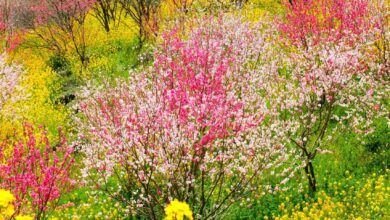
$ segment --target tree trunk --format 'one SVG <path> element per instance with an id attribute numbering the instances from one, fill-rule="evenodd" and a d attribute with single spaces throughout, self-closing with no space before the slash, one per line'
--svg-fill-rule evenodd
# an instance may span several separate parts
<path id="1" fill-rule="evenodd" d="M 110 30 L 109 20 L 106 16 L 104 19 L 104 28 L 107 33 L 111 31 Z"/>
<path id="2" fill-rule="evenodd" d="M 314 194 L 315 193 L 317 189 L 316 186 L 316 178 L 314 173 L 314 169 L 313 165 L 311 161 L 308 161 L 306 164 L 305 168 L 304 166 L 305 173 L 307 177 L 309 190 L 310 194 Z"/>

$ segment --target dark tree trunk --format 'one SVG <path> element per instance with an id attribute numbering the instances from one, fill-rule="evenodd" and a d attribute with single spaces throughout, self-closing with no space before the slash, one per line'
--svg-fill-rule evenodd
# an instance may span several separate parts
<path id="1" fill-rule="evenodd" d="M 313 194 L 315 193 L 317 189 L 316 184 L 316 178 L 314 173 L 314 169 L 313 165 L 311 161 L 308 161 L 305 167 L 304 168 L 305 172 L 308 182 L 309 191 L 312 195 Z"/>

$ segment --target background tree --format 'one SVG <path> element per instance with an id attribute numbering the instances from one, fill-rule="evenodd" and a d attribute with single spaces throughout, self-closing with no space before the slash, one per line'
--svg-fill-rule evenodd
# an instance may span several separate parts
<path id="1" fill-rule="evenodd" d="M 119 24 L 122 16 L 123 9 L 120 4 L 119 0 L 96 0 L 96 3 L 93 8 L 94 12 L 94 14 L 93 14 L 103 26 L 107 33 L 108 32 L 109 32 L 112 24 Z"/>
<path id="2" fill-rule="evenodd" d="M 147 40 L 157 36 L 159 31 L 159 13 L 162 0 L 120 0 L 122 7 L 126 10 L 126 14 L 132 18 L 132 19 L 137 25 L 139 29 L 139 39 L 140 41 L 139 46 L 142 47 L 142 44 Z"/>
<path id="3" fill-rule="evenodd" d="M 5 48 L 7 51 L 11 51 L 17 47 L 21 42 L 22 31 L 33 26 L 32 19 L 33 21 L 33 14 L 30 8 L 31 4 L 31 1 L 13 0 L 0 0 L 0 39 L 5 42 Z"/>
<path id="4" fill-rule="evenodd" d="M 68 51 L 69 43 L 71 43 L 81 62 L 86 65 L 88 63 L 88 59 L 86 41 L 86 34 L 84 25 L 86 16 L 88 12 L 95 2 L 95 0 L 37 0 L 32 7 L 32 9 L 35 13 L 35 17 L 34 21 L 35 25 L 34 31 L 42 40 L 39 46 L 49 49 L 54 49 L 60 55 L 62 55 Z"/>
<path id="5" fill-rule="evenodd" d="M 191 7 L 191 6 L 194 2 L 194 0 L 169 0 L 165 1 L 168 2 L 172 3 L 173 6 L 180 11 L 185 13 L 186 14 L 187 14 Z"/>

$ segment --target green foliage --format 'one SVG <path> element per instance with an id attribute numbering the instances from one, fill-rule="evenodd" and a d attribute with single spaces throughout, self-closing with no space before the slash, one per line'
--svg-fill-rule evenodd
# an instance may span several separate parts
<path id="1" fill-rule="evenodd" d="M 240 206 L 233 206 L 225 219 L 268 219 L 272 219 L 278 216 L 288 219 L 298 219 L 293 213 L 307 216 L 308 212 L 302 211 L 304 207 L 308 207 L 308 210 L 319 211 L 318 197 L 323 200 L 328 200 L 328 205 L 337 208 L 339 201 L 346 211 L 348 202 L 353 207 L 352 199 L 358 194 L 362 196 L 370 183 L 376 183 L 378 176 L 371 177 L 367 182 L 361 181 L 367 178 L 373 172 L 386 175 L 383 180 L 386 186 L 382 186 L 381 191 L 375 191 L 375 185 L 373 186 L 374 192 L 380 197 L 372 199 L 367 202 L 372 202 L 372 209 L 378 206 L 380 210 L 370 212 L 375 215 L 375 213 L 389 214 L 390 209 L 388 202 L 386 207 L 380 207 L 375 202 L 379 198 L 383 198 L 378 194 L 388 195 L 388 179 L 389 157 L 389 130 L 388 126 L 384 120 L 377 120 L 375 123 L 375 129 L 373 133 L 363 138 L 358 135 L 341 131 L 333 135 L 339 137 L 332 146 L 327 147 L 333 153 L 319 155 L 314 164 L 318 180 L 319 190 L 317 197 L 312 198 L 307 193 L 306 180 L 303 172 L 299 173 L 286 184 L 286 190 L 273 193 L 272 194 L 266 193 L 262 190 L 255 191 L 250 200 L 242 199 Z M 333 213 L 336 215 L 350 214 L 350 212 L 344 212 L 342 213 Z M 356 201 L 355 207 L 359 203 L 365 201 Z M 367 207 L 363 210 L 370 210 Z"/>
<path id="2" fill-rule="evenodd" d="M 73 193 L 62 198 L 61 204 L 57 210 L 54 214 L 56 218 L 61 219 L 81 219 L 125 219 L 126 214 L 124 206 L 118 201 L 112 200 L 109 196 L 105 195 L 102 191 L 96 191 L 84 188 L 82 188 Z"/>
<path id="3" fill-rule="evenodd" d="M 98 79 L 107 78 L 114 79 L 118 77 L 124 77 L 128 76 L 128 72 L 139 65 L 138 52 L 137 48 L 138 42 L 138 38 L 134 38 L 130 41 L 125 41 L 118 39 L 113 39 L 109 41 L 105 44 L 101 44 L 91 48 L 91 59 L 92 61 L 88 69 L 94 79 Z"/>
<path id="4" fill-rule="evenodd" d="M 377 120 L 374 126 L 375 130 L 365 138 L 364 145 L 366 153 L 367 159 L 366 158 L 368 170 L 373 170 L 376 168 L 380 167 L 383 169 L 390 169 L 390 150 L 389 152 L 390 146 L 390 130 L 388 124 L 383 120 Z"/>
<path id="5" fill-rule="evenodd" d="M 64 56 L 56 54 L 55 54 L 50 57 L 48 62 L 48 66 L 52 68 L 52 70 L 62 76 L 68 76 L 72 75 L 72 73 L 70 69 L 70 62 Z"/>

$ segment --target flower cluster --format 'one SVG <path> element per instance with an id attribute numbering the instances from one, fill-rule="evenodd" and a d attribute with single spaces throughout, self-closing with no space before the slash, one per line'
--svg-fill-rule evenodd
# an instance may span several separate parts
<path id="1" fill-rule="evenodd" d="M 42 130 L 42 135 L 38 136 L 34 135 L 33 125 L 25 124 L 23 135 L 18 137 L 16 133 L 13 139 L 9 139 L 3 142 L 0 146 L 0 160 L 5 162 L 0 165 L 0 187 L 11 190 L 15 198 L 14 206 L 15 208 L 15 214 L 24 213 L 34 213 L 36 218 L 40 218 L 48 210 L 52 202 L 56 201 L 64 191 L 69 190 L 72 185 L 69 177 L 69 173 L 72 167 L 73 159 L 71 156 L 71 150 L 66 145 L 65 140 L 62 136 L 58 147 L 50 145 L 45 130 Z M 7 145 L 13 146 L 12 156 L 7 155 L 5 151 Z"/>
<path id="2" fill-rule="evenodd" d="M 275 219 L 317 219 L 321 218 L 336 219 L 382 219 L 387 217 L 388 213 L 388 205 L 387 201 L 389 198 L 389 186 L 387 180 L 389 172 L 388 170 L 385 174 L 381 175 L 374 173 L 362 182 L 355 182 L 351 176 L 339 182 L 330 182 L 328 185 L 328 194 L 324 191 L 318 192 L 317 197 L 314 201 L 309 201 L 294 205 L 287 200 L 279 205 L 279 210 L 284 214 L 280 216 L 274 216 Z"/>
<path id="3" fill-rule="evenodd" d="M 13 135 L 13 131 L 16 126 L 18 131 L 22 131 L 22 125 L 25 120 L 35 124 L 44 124 L 49 131 L 54 131 L 48 133 L 49 140 L 53 140 L 57 137 L 55 133 L 58 127 L 66 125 L 68 118 L 68 110 L 61 105 L 56 105 L 53 99 L 53 94 L 58 94 L 61 81 L 57 74 L 48 66 L 45 60 L 49 58 L 49 54 L 43 53 L 39 55 L 33 54 L 29 51 L 21 51 L 14 55 L 13 62 L 22 64 L 23 70 L 19 79 L 19 85 L 21 89 L 14 90 L 13 96 L 18 99 L 16 102 L 12 102 L 12 105 L 6 105 L 4 109 L 8 114 L 9 111 L 13 115 L 7 115 L 7 120 L 3 121 L 1 126 L 2 130 L 1 135 Z M 7 126 L 7 123 L 12 125 Z"/>
<path id="4" fill-rule="evenodd" d="M 284 20 L 280 22 L 279 27 L 291 40 L 293 44 L 300 45 L 319 44 L 325 42 L 335 42 L 346 37 L 352 40 L 362 34 L 369 27 L 370 23 L 368 16 L 369 1 L 365 0 L 295 0 L 291 2 L 285 1 L 287 12 Z"/>
<path id="5" fill-rule="evenodd" d="M 12 203 L 15 201 L 15 198 L 8 190 L 0 189 L 0 219 L 7 219 L 13 217 L 15 213 L 14 206 Z M 23 216 L 19 215 L 14 218 L 17 220 L 31 220 L 33 219 L 29 216 Z"/>
<path id="6" fill-rule="evenodd" d="M 192 220 L 193 219 L 191 209 L 190 211 L 189 205 L 184 202 L 181 202 L 176 199 L 172 201 L 171 201 L 168 206 L 164 209 L 166 217 L 165 219 L 168 220 L 182 220 L 186 217 L 187 219 Z"/>
<path id="7" fill-rule="evenodd" d="M 0 189 L 0 218 L 9 217 L 13 215 L 14 211 L 14 207 L 12 203 L 15 199 L 15 198 L 9 191 L 2 189 Z"/>

